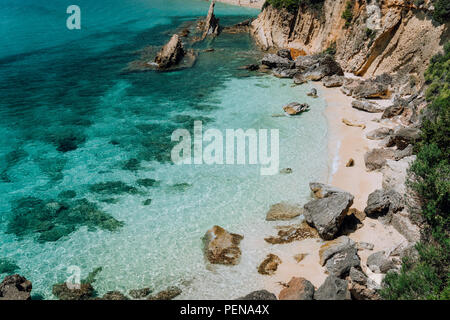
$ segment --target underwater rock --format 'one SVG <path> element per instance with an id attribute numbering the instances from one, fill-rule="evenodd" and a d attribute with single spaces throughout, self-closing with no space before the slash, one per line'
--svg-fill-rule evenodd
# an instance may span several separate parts
<path id="1" fill-rule="evenodd" d="M 76 197 L 77 195 L 77 193 L 73 190 L 67 190 L 63 191 L 58 194 L 58 198 L 65 199 L 72 199 Z"/>
<path id="2" fill-rule="evenodd" d="M 148 299 L 149 300 L 171 300 L 173 299 L 182 293 L 182 290 L 177 287 L 173 286 L 171 287 L 170 287 L 165 290 L 161 291 L 155 295 L 150 296 Z"/>
<path id="3" fill-rule="evenodd" d="M 290 243 L 294 241 L 307 239 L 308 238 L 318 238 L 318 234 L 316 230 L 308 225 L 306 222 L 302 222 L 300 225 L 284 226 L 278 227 L 278 233 L 276 237 L 273 236 L 263 239 L 267 242 L 271 244 L 281 244 Z"/>
<path id="4" fill-rule="evenodd" d="M 110 291 L 103 295 L 101 299 L 102 300 L 113 300 L 117 301 L 122 300 L 129 300 L 129 298 L 127 297 L 122 293 L 118 291 Z"/>
<path id="5" fill-rule="evenodd" d="M 266 215 L 266 220 L 269 221 L 290 220 L 294 218 L 303 214 L 303 208 L 299 206 L 296 206 L 285 203 L 279 203 L 272 205 Z"/>
<path id="6" fill-rule="evenodd" d="M 207 231 L 203 239 L 204 241 L 204 247 L 205 255 L 209 262 L 213 264 L 235 265 L 239 263 L 241 252 L 239 245 L 244 236 L 238 234 L 230 233 L 224 229 L 219 226 L 214 226 L 213 228 Z"/>
<path id="7" fill-rule="evenodd" d="M 143 202 L 142 204 L 145 206 L 149 206 L 152 202 L 152 199 L 148 199 L 144 201 Z"/>
<path id="8" fill-rule="evenodd" d="M 150 295 L 150 293 L 153 291 L 149 288 L 142 288 L 140 289 L 134 289 L 129 291 L 129 294 L 132 298 L 137 299 L 143 299 Z"/>
<path id="9" fill-rule="evenodd" d="M 122 167 L 123 170 L 133 171 L 137 171 L 141 169 L 140 162 L 138 159 L 133 158 L 128 160 L 127 160 Z"/>
<path id="10" fill-rule="evenodd" d="M 134 187 L 128 185 L 121 181 L 110 181 L 108 182 L 103 182 L 94 184 L 89 187 L 90 191 L 98 194 L 111 195 L 117 195 L 125 193 L 133 194 L 137 194 L 138 190 Z"/>
<path id="11" fill-rule="evenodd" d="M 8 259 L 4 258 L 0 258 L 0 274 L 6 274 L 10 275 L 16 272 L 19 268 L 16 264 Z"/>
<path id="12" fill-rule="evenodd" d="M 269 254 L 259 266 L 258 269 L 258 273 L 262 274 L 263 275 L 273 275 L 276 271 L 278 267 L 278 265 L 282 263 L 281 259 L 277 256 L 273 254 Z"/>
<path id="13" fill-rule="evenodd" d="M 301 103 L 293 102 L 283 107 L 283 109 L 288 116 L 298 115 L 299 114 L 308 110 L 309 109 L 309 105 L 305 103 Z"/>
<path id="14" fill-rule="evenodd" d="M 186 183 L 179 183 L 172 185 L 171 188 L 176 191 L 183 192 L 190 188 L 191 186 L 192 188 L 192 184 Z"/>
<path id="15" fill-rule="evenodd" d="M 91 299 L 94 295 L 94 289 L 90 283 L 82 283 L 77 286 L 73 288 L 69 288 L 66 283 L 57 284 L 53 285 L 52 292 L 54 296 L 61 300 L 87 300 Z"/>
<path id="16" fill-rule="evenodd" d="M 145 187 L 151 187 L 159 185 L 159 183 L 160 181 L 153 179 L 149 178 L 145 178 L 143 179 L 139 179 L 135 182 L 139 185 Z"/>

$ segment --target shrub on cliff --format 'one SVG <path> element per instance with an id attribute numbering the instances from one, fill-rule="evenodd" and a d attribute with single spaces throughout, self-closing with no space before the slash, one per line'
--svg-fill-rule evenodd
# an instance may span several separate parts
<path id="1" fill-rule="evenodd" d="M 263 6 L 263 9 L 270 5 L 278 9 L 284 8 L 289 11 L 292 12 L 296 12 L 300 6 L 311 6 L 314 8 L 321 8 L 325 0 L 266 0 L 266 1 Z"/>
<path id="2" fill-rule="evenodd" d="M 450 1 L 446 0 L 434 0 L 433 2 L 435 9 L 433 14 L 433 18 L 437 21 L 441 23 L 446 23 L 450 21 Z"/>
<path id="3" fill-rule="evenodd" d="M 392 273 L 386 276 L 383 288 L 380 293 L 384 299 L 450 299 L 450 272 L 449 268 L 450 260 L 450 220 L 449 216 L 450 208 L 450 112 L 450 43 L 446 43 L 444 54 L 434 56 L 425 75 L 427 85 L 426 98 L 430 102 L 422 123 L 422 141 L 415 146 L 417 158 L 410 168 L 414 178 L 409 182 L 422 198 L 422 212 L 431 232 L 431 236 L 424 242 L 417 246 L 419 257 L 416 262 L 412 262 L 407 259 L 403 261 L 403 265 L 400 273 Z"/>

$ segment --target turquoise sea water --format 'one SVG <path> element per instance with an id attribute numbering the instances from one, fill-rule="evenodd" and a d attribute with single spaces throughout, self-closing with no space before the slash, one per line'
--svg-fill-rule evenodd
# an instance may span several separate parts
<path id="1" fill-rule="evenodd" d="M 308 181 L 324 179 L 327 173 L 326 121 L 322 114 L 325 104 L 323 100 L 306 97 L 309 86 L 291 87 L 292 81 L 254 75 L 237 68 L 256 61 L 262 56 L 249 36 L 222 34 L 218 39 L 194 45 L 200 53 L 194 68 L 168 73 L 126 73 L 122 70 L 137 57 L 136 51 L 149 45 L 160 46 L 183 24 L 206 14 L 209 4 L 201 0 L 112 0 L 106 5 L 94 1 L 78 0 L 82 15 L 82 30 L 70 31 L 65 28 L 66 11 L 69 1 L 3 0 L 0 12 L 0 137 L 0 277 L 14 270 L 32 280 L 34 293 L 52 300 L 51 286 L 68 278 L 68 266 L 79 266 L 84 277 L 95 268 L 103 267 L 94 286 L 99 294 L 114 290 L 126 291 L 149 286 L 157 290 L 176 284 L 184 290 L 181 298 L 234 298 L 262 287 L 262 279 L 255 269 L 270 250 L 270 245 L 255 245 L 277 225 L 263 221 L 270 205 L 282 201 L 301 204 L 309 198 Z M 280 168 L 291 167 L 294 173 L 288 175 L 260 176 L 258 166 L 219 165 L 175 166 L 170 162 L 171 134 L 177 128 L 192 128 L 193 120 L 203 120 L 205 128 L 230 129 L 280 129 Z M 239 266 L 207 268 L 203 257 L 201 236 L 214 224 L 244 235 L 242 260 Z M 258 15 L 256 10 L 217 4 L 216 12 L 225 26 Z M 275 117 L 283 105 L 293 101 L 309 102 L 311 111 L 297 118 Z M 216 48 L 214 52 L 204 53 L 200 51 L 208 47 Z"/>

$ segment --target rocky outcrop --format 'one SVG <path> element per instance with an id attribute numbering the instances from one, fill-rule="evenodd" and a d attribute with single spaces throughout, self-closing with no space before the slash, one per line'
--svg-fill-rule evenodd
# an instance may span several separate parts
<path id="1" fill-rule="evenodd" d="M 421 133 L 420 129 L 412 127 L 400 127 L 399 129 L 395 130 L 394 134 L 391 137 L 391 144 L 397 146 L 397 149 L 402 150 L 406 148 L 411 144 L 415 144 L 420 138 L 421 137 Z"/>
<path id="2" fill-rule="evenodd" d="M 326 263 L 326 268 L 329 274 L 332 274 L 338 277 L 345 277 L 349 272 L 352 267 L 360 267 L 360 259 L 358 255 L 356 247 L 350 247 L 339 252 L 333 255 Z"/>
<path id="3" fill-rule="evenodd" d="M 314 295 L 314 300 L 350 300 L 351 296 L 348 287 L 348 281 L 339 278 L 333 275 L 329 275 L 325 281 L 316 291 Z"/>
<path id="4" fill-rule="evenodd" d="M 293 69 L 295 65 L 293 61 L 275 54 L 266 54 L 261 61 L 261 65 L 262 64 L 270 68 L 272 68 Z"/>
<path id="5" fill-rule="evenodd" d="M 204 23 L 204 31 L 202 37 L 202 39 L 204 39 L 208 36 L 212 36 L 214 37 L 218 35 L 220 26 L 219 25 L 219 19 L 216 18 L 214 13 L 215 1 L 216 0 L 212 0 L 210 6 L 206 19 Z"/>
<path id="6" fill-rule="evenodd" d="M 277 256 L 273 254 L 269 254 L 259 266 L 258 268 L 258 272 L 263 275 L 273 275 L 276 271 L 280 263 L 281 264 L 282 263 L 281 259 Z"/>
<path id="7" fill-rule="evenodd" d="M 300 56 L 296 59 L 295 63 L 295 67 L 302 73 L 303 77 L 307 80 L 318 81 L 322 80 L 325 76 L 334 76 L 332 75 L 342 76 L 344 75 L 343 71 L 341 67 L 334 59 L 331 55 L 315 55 L 313 56 Z"/>
<path id="8" fill-rule="evenodd" d="M 6 276 L 0 284 L 0 300 L 31 300 L 32 283 L 24 277 L 17 274 L 14 275 Z"/>
<path id="9" fill-rule="evenodd" d="M 332 193 L 323 198 L 313 200 L 304 205 L 305 212 L 304 213 L 305 219 L 308 224 L 317 229 L 318 232 L 321 237 L 326 240 L 330 240 L 334 238 L 338 231 L 350 207 L 353 203 L 354 198 L 350 193 L 344 192 L 338 192 L 336 193 Z"/>
<path id="10" fill-rule="evenodd" d="M 335 254 L 350 248 L 354 248 L 355 247 L 355 243 L 353 240 L 346 236 L 342 236 L 334 240 L 330 241 L 329 241 L 322 245 L 319 250 L 319 263 L 323 266 L 324 266 L 328 259 L 332 257 Z"/>
<path id="11" fill-rule="evenodd" d="M 207 231 L 203 239 L 204 241 L 205 255 L 209 262 L 213 264 L 235 265 L 239 263 L 241 254 L 241 251 L 239 247 L 239 243 L 243 238 L 243 236 L 236 234 L 227 232 L 227 231 L 219 226 L 214 226 L 213 228 Z"/>
<path id="12" fill-rule="evenodd" d="M 182 293 L 182 290 L 180 288 L 173 286 L 171 286 L 166 289 L 159 292 L 155 295 L 150 296 L 148 299 L 149 300 L 171 300 L 178 296 Z"/>
<path id="13" fill-rule="evenodd" d="M 276 295 L 267 291 L 268 290 L 259 290 L 257 291 L 251 292 L 251 293 L 245 296 L 239 298 L 236 300 L 261 300 L 259 301 L 266 300 L 277 300 Z"/>
<path id="14" fill-rule="evenodd" d="M 314 296 L 315 289 L 312 283 L 304 278 L 298 277 L 294 277 L 287 283 L 287 287 L 282 290 L 279 295 L 279 300 L 313 300 Z"/>
<path id="15" fill-rule="evenodd" d="M 384 251 L 380 251 L 372 254 L 367 258 L 367 265 L 372 272 L 377 273 L 387 273 L 387 272 L 395 267 L 394 263 L 387 257 Z"/>
<path id="16" fill-rule="evenodd" d="M 371 171 L 375 170 L 380 169 L 386 165 L 387 159 L 393 159 L 394 157 L 394 151 L 390 149 L 383 148 L 379 148 L 377 149 L 373 149 L 365 154 L 364 157 L 365 165 L 368 170 Z"/>
<path id="17" fill-rule="evenodd" d="M 307 103 L 303 103 L 293 102 L 283 107 L 283 109 L 286 115 L 291 116 L 297 115 L 308 110 L 309 109 L 309 105 Z"/>
<path id="18" fill-rule="evenodd" d="M 316 199 L 320 199 L 328 197 L 332 195 L 339 194 L 339 193 L 343 193 L 347 192 L 343 190 L 333 186 L 322 183 L 314 182 L 312 182 L 308 184 L 313 194 Z"/>
<path id="19" fill-rule="evenodd" d="M 344 81 L 344 77 L 336 75 L 331 75 L 333 76 L 326 76 L 322 79 L 322 83 L 325 87 L 329 88 L 334 87 L 339 87 L 343 85 Z"/>
<path id="20" fill-rule="evenodd" d="M 174 34 L 171 38 L 167 44 L 162 47 L 161 51 L 157 55 L 155 59 L 155 63 L 157 64 L 159 69 L 166 69 L 173 66 L 177 65 L 182 59 L 186 53 L 183 46 L 181 40 L 177 34 Z"/>
<path id="21" fill-rule="evenodd" d="M 348 279 L 349 277 L 349 282 L 350 280 L 349 289 L 353 300 L 379 300 L 380 298 L 375 289 L 379 286 L 372 280 L 367 277 L 361 270 L 355 268 L 351 268 Z"/>
<path id="22" fill-rule="evenodd" d="M 383 127 L 379 128 L 378 128 L 371 131 L 366 134 L 367 139 L 374 140 L 381 140 L 387 137 L 393 133 L 393 130 L 389 128 Z"/>
<path id="23" fill-rule="evenodd" d="M 438 25 L 432 20 L 431 2 L 427 1 L 426 5 L 416 8 L 408 0 L 363 1 L 353 2 L 351 20 L 348 24 L 341 16 L 347 4 L 347 0 L 325 0 L 321 7 L 304 5 L 296 12 L 290 12 L 284 9 L 277 9 L 271 6 L 265 8 L 251 26 L 251 33 L 262 48 L 267 49 L 274 47 L 279 48 L 293 48 L 304 51 L 308 55 L 319 53 L 330 47 L 334 47 L 336 52 L 335 56 L 337 61 L 346 72 L 351 72 L 367 78 L 385 73 L 394 74 L 397 80 L 409 84 L 403 88 L 406 93 L 419 88 L 424 81 L 423 74 L 431 57 L 441 50 L 445 38 L 448 34 L 448 28 L 444 25 Z M 409 85 L 410 79 L 417 79 L 413 85 Z"/>
<path id="24" fill-rule="evenodd" d="M 53 285 L 52 292 L 54 296 L 61 300 L 88 300 L 94 297 L 94 289 L 90 283 L 82 283 L 69 288 L 66 283 L 57 284 Z"/>
<path id="25" fill-rule="evenodd" d="M 371 113 L 380 113 L 384 111 L 384 108 L 376 103 L 365 100 L 353 100 L 352 103 L 352 107 L 359 110 L 365 111 Z"/>
<path id="26" fill-rule="evenodd" d="M 399 193 L 394 190 L 388 190 L 380 189 L 371 193 L 368 198 L 367 205 L 365 212 L 367 216 L 376 218 L 381 217 L 385 217 L 385 222 L 390 222 L 393 214 L 403 209 L 404 207 L 403 197 Z"/>
<path id="27" fill-rule="evenodd" d="M 303 208 L 285 203 L 278 203 L 276 204 L 271 206 L 269 210 L 266 215 L 266 220 L 269 221 L 277 221 L 290 220 L 303 214 Z"/>

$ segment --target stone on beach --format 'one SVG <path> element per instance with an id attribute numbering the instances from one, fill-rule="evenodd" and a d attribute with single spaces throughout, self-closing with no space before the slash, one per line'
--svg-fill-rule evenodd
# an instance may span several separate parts
<path id="1" fill-rule="evenodd" d="M 321 199 L 316 199 L 311 201 L 304 205 L 305 212 L 303 213 L 308 224 L 317 229 L 320 236 L 327 241 L 333 239 L 338 232 L 341 225 L 349 209 L 353 203 L 354 196 L 347 192 L 339 192 L 337 193 L 331 194 Z"/>
<path id="2" fill-rule="evenodd" d="M 308 184 L 315 198 L 318 199 L 324 198 L 334 194 L 343 193 L 347 192 L 343 190 L 333 186 L 322 183 L 316 182 L 312 182 Z"/>
<path id="3" fill-rule="evenodd" d="M 365 100 L 353 100 L 352 103 L 352 107 L 359 110 L 365 111 L 371 113 L 380 113 L 384 111 L 386 109 L 381 106 L 373 102 L 372 102 Z"/>
<path id="4" fill-rule="evenodd" d="M 267 213 L 266 218 L 267 221 L 291 220 L 292 219 L 302 214 L 303 214 L 303 208 L 298 206 L 292 205 L 285 203 L 278 203 L 273 205 L 272 205 Z"/>
<path id="5" fill-rule="evenodd" d="M 330 88 L 334 87 L 338 87 L 342 86 L 344 82 L 344 78 L 343 76 L 333 75 L 331 76 L 327 76 L 322 79 L 322 83 L 325 87 Z"/>
<path id="6" fill-rule="evenodd" d="M 387 257 L 384 251 L 380 251 L 370 255 L 367 259 L 367 265 L 372 272 L 377 273 L 387 273 L 387 272 L 395 267 L 394 263 L 389 259 Z"/>
<path id="7" fill-rule="evenodd" d="M 315 289 L 312 283 L 304 278 L 300 277 L 294 277 L 287 283 L 287 287 L 280 291 L 279 296 L 278 295 L 279 300 L 313 300 Z"/>
<path id="8" fill-rule="evenodd" d="M 314 88 L 313 87 L 309 93 L 307 93 L 307 96 L 312 96 L 310 97 L 316 98 L 318 97 L 317 90 Z"/>
<path id="9" fill-rule="evenodd" d="M 215 264 L 234 265 L 238 264 L 240 260 L 241 252 L 239 245 L 244 236 L 238 234 L 230 233 L 224 229 L 219 226 L 214 226 L 213 228 L 207 231 L 203 239 L 205 247 L 205 253 L 206 257 L 210 263 Z"/>
<path id="10" fill-rule="evenodd" d="M 353 240 L 346 236 L 341 236 L 335 239 L 336 240 L 329 241 L 322 245 L 319 250 L 319 261 L 320 265 L 324 266 L 329 258 L 330 258 L 335 254 L 350 248 L 355 248 L 355 243 Z"/>
<path id="11" fill-rule="evenodd" d="M 352 122 L 347 119 L 343 118 L 342 121 L 345 125 L 355 127 L 360 127 L 365 130 L 366 126 L 365 124 L 361 124 L 355 123 Z"/>
<path id="12" fill-rule="evenodd" d="M 333 274 L 338 277 L 343 277 L 347 275 L 352 267 L 360 267 L 360 259 L 358 255 L 357 250 L 355 246 L 351 246 L 334 254 L 331 258 L 328 259 L 325 265 L 329 274 Z"/>
<path id="13" fill-rule="evenodd" d="M 387 159 L 393 159 L 394 155 L 394 151 L 390 149 L 382 148 L 376 148 L 378 149 L 373 149 L 365 154 L 364 157 L 365 165 L 368 170 L 371 171 L 383 168 L 385 166 Z"/>
<path id="14" fill-rule="evenodd" d="M 269 254 L 259 266 L 258 269 L 258 273 L 259 273 L 263 275 L 273 275 L 276 271 L 280 263 L 281 264 L 282 263 L 281 259 L 277 256 L 273 254 Z"/>
<path id="15" fill-rule="evenodd" d="M 377 218 L 381 216 L 388 216 L 386 220 L 389 222 L 393 214 L 403 209 L 404 206 L 403 201 L 403 197 L 399 193 L 394 190 L 389 190 L 379 189 L 369 194 L 366 207 L 364 211 L 368 216 L 372 217 Z"/>
<path id="16" fill-rule="evenodd" d="M 294 241 L 307 239 L 308 238 L 317 238 L 318 236 L 317 230 L 309 226 L 306 222 L 302 222 L 300 225 L 286 226 L 278 227 L 279 230 L 277 236 L 273 236 L 265 238 L 265 241 L 271 244 L 281 244 L 290 243 Z"/>
<path id="17" fill-rule="evenodd" d="M 372 140 L 381 140 L 385 138 L 393 133 L 393 130 L 389 128 L 383 127 L 382 128 L 378 128 L 371 131 L 366 134 L 367 139 Z"/>
<path id="18" fill-rule="evenodd" d="M 348 287 L 348 281 L 339 278 L 333 275 L 329 275 L 326 279 L 324 283 L 315 291 L 314 298 L 316 300 L 350 300 L 351 296 Z"/>

